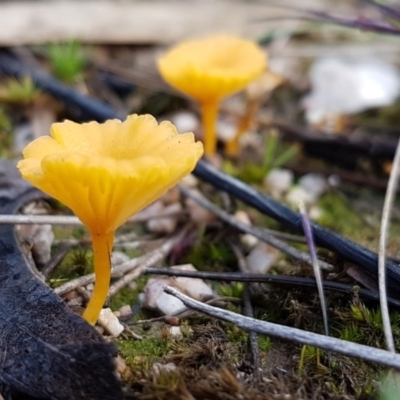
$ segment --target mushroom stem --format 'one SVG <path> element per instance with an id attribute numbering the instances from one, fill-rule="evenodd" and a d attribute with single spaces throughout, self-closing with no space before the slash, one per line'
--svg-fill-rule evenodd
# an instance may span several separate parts
<path id="1" fill-rule="evenodd" d="M 204 136 L 204 149 L 206 155 L 211 155 L 215 154 L 216 150 L 217 141 L 216 130 L 216 125 L 217 117 L 218 113 L 219 101 L 210 100 L 212 101 L 203 102 L 201 105 L 202 117 L 202 121 Z"/>
<path id="2" fill-rule="evenodd" d="M 94 258 L 95 282 L 95 287 L 87 307 L 83 314 L 83 318 L 88 322 L 93 325 L 97 322 L 101 310 L 107 298 L 110 284 L 111 272 L 111 262 L 110 257 L 114 240 L 114 232 L 110 234 L 93 234 L 92 242 Z"/>
<path id="3" fill-rule="evenodd" d="M 245 114 L 239 122 L 237 131 L 235 137 L 226 143 L 225 147 L 225 151 L 227 155 L 232 156 L 237 156 L 241 150 L 239 145 L 240 139 L 244 133 L 250 129 L 256 120 L 257 113 L 260 107 L 260 101 L 257 97 L 257 99 L 248 99 L 247 106 Z"/>

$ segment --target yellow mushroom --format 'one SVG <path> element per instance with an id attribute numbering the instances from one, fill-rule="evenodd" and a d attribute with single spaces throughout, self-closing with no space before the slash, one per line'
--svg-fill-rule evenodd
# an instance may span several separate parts
<path id="1" fill-rule="evenodd" d="M 102 124 L 95 122 L 80 124 L 69 121 L 52 124 L 51 136 L 40 137 L 29 144 L 23 152 L 24 158 L 17 165 L 23 177 L 44 192 L 64 203 L 75 213 L 91 232 L 93 241 L 94 263 L 96 279 L 94 291 L 83 316 L 91 324 L 95 323 L 108 294 L 111 270 L 110 259 L 115 232 L 125 221 L 161 196 L 193 170 L 203 151 L 202 143 L 195 142 L 193 133 L 178 134 L 174 126 L 168 122 L 159 123 L 150 115 L 131 115 L 123 122 L 116 120 L 109 120 Z"/>
<path id="2" fill-rule="evenodd" d="M 215 126 L 220 100 L 244 89 L 248 83 L 259 76 L 266 67 L 266 56 L 263 50 L 255 43 L 249 40 L 228 36 L 210 36 L 203 39 L 186 41 L 176 46 L 158 61 L 158 68 L 165 81 L 175 88 L 197 100 L 201 104 L 205 152 L 209 156 L 215 153 L 217 140 L 215 132 Z"/>
<path id="3" fill-rule="evenodd" d="M 274 89 L 283 83 L 283 77 L 268 69 L 263 72 L 261 76 L 256 79 L 249 84 L 246 89 L 247 104 L 245 113 L 239 122 L 236 134 L 231 140 L 226 143 L 226 154 L 230 156 L 237 156 L 239 153 L 239 145 L 240 139 L 246 131 L 253 128 L 257 129 L 257 114 L 262 102 L 266 100 L 270 96 Z"/>

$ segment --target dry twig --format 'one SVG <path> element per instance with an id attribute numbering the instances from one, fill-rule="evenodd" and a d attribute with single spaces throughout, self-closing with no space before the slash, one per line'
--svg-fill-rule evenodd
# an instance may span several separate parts
<path id="1" fill-rule="evenodd" d="M 337 352 L 348 356 L 362 359 L 400 370 L 400 355 L 388 351 L 367 346 L 311 332 L 304 331 L 299 329 L 258 320 L 228 311 L 209 306 L 184 295 L 171 287 L 165 286 L 164 291 L 169 294 L 174 296 L 181 300 L 187 307 L 214 317 L 220 319 L 230 322 L 247 331 L 253 331 L 260 334 L 273 336 L 278 338 L 316 347 L 329 351 Z"/>
<path id="2" fill-rule="evenodd" d="M 242 222 L 233 216 L 218 207 L 202 196 L 197 195 L 183 187 L 179 187 L 179 189 L 183 195 L 195 201 L 200 205 L 217 216 L 223 221 L 231 225 L 235 228 L 241 231 L 252 235 L 263 241 L 293 258 L 312 266 L 312 262 L 308 254 L 297 249 L 278 239 L 269 233 L 262 229 L 257 227 L 253 227 Z M 334 267 L 330 264 L 323 261 L 319 261 L 320 267 L 326 270 L 331 271 Z"/>

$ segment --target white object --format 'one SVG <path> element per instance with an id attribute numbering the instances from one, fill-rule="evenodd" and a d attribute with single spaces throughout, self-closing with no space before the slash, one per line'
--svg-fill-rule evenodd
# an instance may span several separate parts
<path id="1" fill-rule="evenodd" d="M 294 175 L 292 171 L 287 169 L 272 169 L 264 179 L 264 185 L 273 198 L 279 199 L 286 194 L 290 187 L 293 185 Z"/>
<path id="2" fill-rule="evenodd" d="M 312 193 L 299 186 L 293 186 L 287 194 L 286 199 L 286 201 L 295 207 L 298 207 L 299 202 L 303 202 L 306 205 L 312 205 L 317 201 L 317 197 Z"/>
<path id="3" fill-rule="evenodd" d="M 198 179 L 192 174 L 190 174 L 186 176 L 180 181 L 180 185 L 188 189 L 194 188 L 198 186 Z"/>
<path id="4" fill-rule="evenodd" d="M 195 132 L 199 129 L 200 123 L 197 117 L 194 113 L 187 111 L 180 111 L 172 115 L 169 119 L 173 125 L 177 128 L 178 133 Z"/>
<path id="5" fill-rule="evenodd" d="M 244 234 L 240 236 L 240 239 L 242 243 L 248 250 L 256 246 L 259 241 L 256 237 L 250 234 Z M 249 216 L 245 211 L 239 210 L 234 214 L 234 215 L 236 219 L 237 219 L 241 222 L 247 225 L 252 226 L 252 223 Z"/>
<path id="6" fill-rule="evenodd" d="M 400 94 L 400 76 L 398 70 L 392 65 L 376 59 L 367 58 L 335 57 L 317 59 L 310 71 L 310 76 L 312 91 L 305 100 L 306 114 L 307 121 L 312 124 L 318 124 L 330 117 L 357 113 L 372 107 L 382 107 L 391 105 Z"/>
<path id="7" fill-rule="evenodd" d="M 113 251 L 111 255 L 111 263 L 113 267 L 120 265 L 130 260 L 130 258 L 124 253 L 117 251 Z"/>
<path id="8" fill-rule="evenodd" d="M 328 190 L 329 188 L 328 182 L 322 174 L 314 173 L 309 173 L 302 176 L 298 181 L 298 185 L 305 190 L 315 196 L 315 198 L 318 198 Z"/>
<path id="9" fill-rule="evenodd" d="M 194 278 L 180 277 L 176 277 L 174 286 L 178 288 L 182 292 L 186 293 L 189 296 L 197 300 L 201 300 L 203 296 L 213 295 L 213 291 L 203 280 Z M 183 271 L 198 271 L 192 264 L 186 264 L 170 267 L 173 269 Z"/>
<path id="10" fill-rule="evenodd" d="M 237 130 L 237 122 L 225 117 L 222 117 L 217 119 L 216 128 L 218 139 L 219 139 L 224 142 L 227 142 L 231 140 L 236 136 Z"/>
<path id="11" fill-rule="evenodd" d="M 169 330 L 170 335 L 173 337 L 177 339 L 181 339 L 183 336 L 181 329 L 179 326 L 171 326 Z"/>
<path id="12" fill-rule="evenodd" d="M 254 273 L 267 273 L 270 268 L 275 264 L 278 258 L 279 254 L 277 250 L 270 246 L 262 242 L 261 242 L 255 247 L 254 247 L 246 258 L 247 264 L 250 271 Z"/>
<path id="13" fill-rule="evenodd" d="M 124 328 L 110 308 L 103 308 L 100 313 L 98 321 L 98 324 L 105 329 L 108 333 L 114 337 L 118 337 L 124 330 Z"/>
<path id="14" fill-rule="evenodd" d="M 182 212 L 182 207 L 180 203 L 176 202 L 165 207 L 161 202 L 160 214 L 177 214 L 177 215 L 166 217 L 150 219 L 147 223 L 147 228 L 153 233 L 165 234 L 171 233 L 175 230 L 178 220 L 178 213 Z"/>

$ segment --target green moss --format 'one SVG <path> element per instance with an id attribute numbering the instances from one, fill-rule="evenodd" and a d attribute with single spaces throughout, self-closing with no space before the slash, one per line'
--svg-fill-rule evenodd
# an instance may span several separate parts
<path id="1" fill-rule="evenodd" d="M 323 211 L 323 215 L 318 221 L 320 224 L 356 241 L 361 242 L 366 241 L 366 236 L 371 235 L 375 238 L 376 234 L 362 219 L 357 213 L 350 209 L 345 200 L 341 195 L 334 193 L 329 193 L 321 198 L 319 204 Z"/>
<path id="2" fill-rule="evenodd" d="M 85 248 L 77 247 L 78 248 L 71 249 L 57 268 L 53 272 L 49 277 L 49 281 L 52 287 L 56 287 L 67 281 L 78 277 L 93 272 L 93 255 L 91 250 Z"/>
<path id="3" fill-rule="evenodd" d="M 227 284 L 223 283 L 219 283 L 215 285 L 215 289 L 221 296 L 242 298 L 243 294 L 244 286 L 243 282 L 232 282 L 234 283 Z"/>
<path id="4" fill-rule="evenodd" d="M 229 341 L 234 343 L 237 344 L 247 344 L 248 342 L 249 336 L 248 332 L 247 332 L 233 324 L 229 323 L 224 323 L 223 326 L 226 334 Z"/>
<path id="5" fill-rule="evenodd" d="M 19 79 L 9 78 L 3 86 L 1 92 L 0 99 L 7 102 L 16 103 L 20 103 L 25 104 L 33 102 L 38 96 L 40 92 L 33 81 L 30 77 L 26 76 Z"/>
<path id="6" fill-rule="evenodd" d="M 258 337 L 258 344 L 260 351 L 268 352 L 271 348 L 272 346 L 272 342 L 270 336 L 260 335 Z"/>
<path id="7" fill-rule="evenodd" d="M 221 240 L 216 240 L 208 236 L 205 236 L 195 244 L 182 262 L 190 263 L 194 265 L 197 269 L 205 271 L 225 271 L 231 267 L 236 266 L 236 259 L 229 245 L 220 239 Z"/>
<path id="8" fill-rule="evenodd" d="M 75 83 L 81 81 L 83 78 L 83 74 L 88 61 L 87 54 L 87 50 L 78 42 L 74 40 L 73 41 L 62 43 L 52 43 L 45 49 L 52 68 L 53 74 L 61 80 L 67 83 Z"/>
<path id="9" fill-rule="evenodd" d="M 129 366 L 134 366 L 139 364 L 143 364 L 145 359 L 149 362 L 155 362 L 157 358 L 163 357 L 168 354 L 169 348 L 169 340 L 159 337 L 146 337 L 141 340 L 136 340 L 132 339 L 126 340 L 122 340 L 118 341 L 119 352 Z"/>

